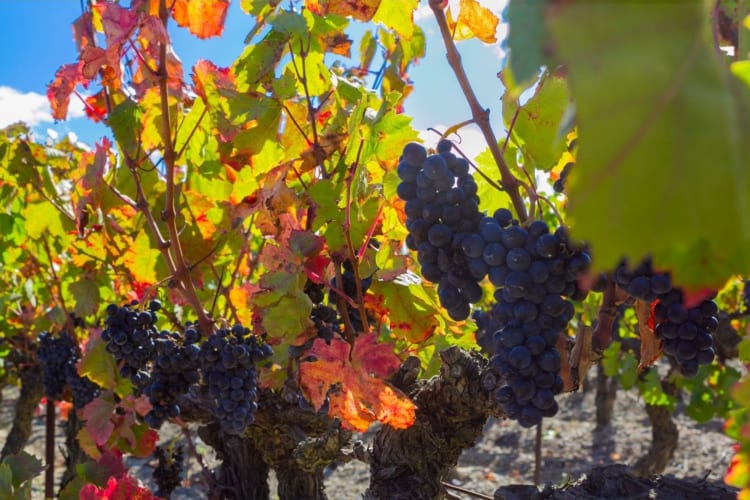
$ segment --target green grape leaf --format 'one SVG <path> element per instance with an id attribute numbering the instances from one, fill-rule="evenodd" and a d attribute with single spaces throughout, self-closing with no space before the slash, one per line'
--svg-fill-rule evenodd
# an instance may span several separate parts
<path id="1" fill-rule="evenodd" d="M 83 355 L 79 371 L 81 376 L 86 376 L 103 388 L 109 390 L 114 390 L 120 397 L 124 397 L 132 392 L 132 385 L 129 379 L 125 378 L 120 375 L 115 359 L 110 353 L 106 351 L 106 343 L 102 340 L 100 336 L 95 336 L 90 339 L 87 352 Z"/>
<path id="2" fill-rule="evenodd" d="M 544 49 L 548 36 L 545 24 L 544 14 L 545 4 L 544 0 L 527 0 L 523 1 L 515 0 L 508 3 L 505 14 L 509 24 L 507 43 L 509 51 L 509 65 L 511 70 L 512 78 L 505 77 L 512 84 L 507 90 L 513 95 L 518 96 L 525 87 L 524 83 L 531 81 L 535 78 L 541 67 L 546 63 Z"/>
<path id="3" fill-rule="evenodd" d="M 381 23 L 387 27 L 394 30 L 400 35 L 407 40 L 411 38 L 414 31 L 413 15 L 413 11 L 417 8 L 418 0 L 406 0 L 394 2 L 395 1 L 381 1 L 372 21 Z"/>
<path id="4" fill-rule="evenodd" d="M 69 293 L 74 297 L 75 301 L 74 311 L 78 315 L 82 317 L 96 314 L 100 301 L 99 285 L 95 281 L 87 279 L 80 279 L 69 284 L 68 289 Z"/>
<path id="5" fill-rule="evenodd" d="M 24 451 L 14 455 L 10 455 L 4 460 L 4 464 L 8 465 L 12 473 L 12 483 L 15 488 L 20 488 L 24 482 L 31 480 L 42 472 L 45 468 L 44 464 L 36 457 Z"/>
<path id="6" fill-rule="evenodd" d="M 522 151 L 525 163 L 531 162 L 534 168 L 546 171 L 551 170 L 559 160 L 566 148 L 564 137 L 560 135 L 561 123 L 566 112 L 570 105 L 570 96 L 566 80 L 556 75 L 545 73 L 536 88 L 534 94 L 523 106 L 519 106 L 518 101 L 506 93 L 503 98 L 503 115 L 507 128 L 513 123 L 511 138 L 518 148 Z"/>
<path id="7" fill-rule="evenodd" d="M 709 24 L 702 1 L 643 3 L 637 2 L 564 4 L 549 19 L 556 49 L 567 67 L 579 125 L 579 159 L 569 179 L 569 211 L 573 235 L 592 244 L 598 269 L 612 268 L 625 255 L 634 263 L 650 253 L 657 268 L 672 270 L 675 282 L 691 289 L 721 286 L 730 274 L 750 272 L 750 176 L 746 175 L 749 142 L 742 139 L 750 132 L 747 121 L 750 111 L 747 89 L 724 70 L 707 31 Z"/>
<path id="8" fill-rule="evenodd" d="M 639 383 L 639 390 L 642 395 L 645 403 L 654 406 L 668 406 L 671 410 L 675 402 L 675 398 L 665 393 L 663 389 L 659 375 L 657 370 L 652 369 L 647 371 L 646 375 Z"/>
<path id="9" fill-rule="evenodd" d="M 28 236 L 34 239 L 39 239 L 43 234 L 47 234 L 60 237 L 65 236 L 66 231 L 59 211 L 50 203 L 42 202 L 28 205 L 24 216 L 26 229 Z"/>
<path id="10" fill-rule="evenodd" d="M 618 375 L 619 367 L 619 360 L 621 349 L 621 343 L 618 341 L 614 341 L 604 350 L 601 363 L 604 370 L 605 375 L 609 377 L 614 377 Z"/>
<path id="11" fill-rule="evenodd" d="M 388 310 L 388 316 L 393 334 L 403 337 L 413 343 L 419 343 L 430 337 L 438 326 L 438 321 L 436 317 L 436 310 L 438 306 L 427 293 L 423 284 L 415 284 L 405 285 L 393 282 L 379 281 L 373 281 L 372 291 L 381 298 L 383 304 Z"/>

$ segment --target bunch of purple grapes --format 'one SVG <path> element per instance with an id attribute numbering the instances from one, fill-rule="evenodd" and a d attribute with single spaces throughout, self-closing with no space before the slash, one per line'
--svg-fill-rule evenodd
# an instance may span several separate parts
<path id="1" fill-rule="evenodd" d="M 646 259 L 631 271 L 625 262 L 620 263 L 613 274 L 614 281 L 631 296 L 650 303 L 657 301 L 654 307 L 655 333 L 664 343 L 664 353 L 673 358 L 682 374 L 687 377 L 696 375 L 700 366 L 710 364 L 714 358 L 712 334 L 718 327 L 718 308 L 714 300 L 704 300 L 696 305 L 689 307 L 685 304 L 685 298 L 682 292 L 673 286 L 669 273 L 654 271 L 651 259 Z"/>
<path id="2" fill-rule="evenodd" d="M 466 319 L 470 313 L 470 304 L 479 301 L 482 295 L 482 290 L 478 283 L 487 275 L 490 267 L 480 253 L 469 255 L 463 250 L 464 241 L 472 237 L 482 239 L 486 236 L 491 239 L 490 229 L 482 230 L 482 216 L 479 210 L 478 186 L 469 172 L 469 165 L 466 160 L 451 153 L 452 143 L 442 139 L 437 146 L 437 154 L 428 156 L 424 147 L 416 143 L 409 143 L 404 147 L 397 173 L 402 181 L 397 188 L 398 196 L 405 201 L 406 224 L 409 234 L 406 240 L 407 247 L 416 251 L 423 278 L 437 284 L 441 304 L 455 321 Z"/>
<path id="3" fill-rule="evenodd" d="M 586 249 L 571 244 L 564 227 L 552 232 L 544 221 L 535 221 L 526 227 L 519 225 L 508 210 L 500 210 L 494 216 L 501 228 L 499 239 L 492 248 L 504 258 L 497 258 L 489 279 L 497 288 L 494 294 L 496 302 L 489 313 L 480 314 L 480 326 L 497 328 L 492 335 L 492 349 L 491 368 L 505 381 L 497 392 L 497 398 L 509 418 L 518 420 L 523 427 L 530 427 L 539 423 L 542 418 L 555 415 L 559 409 L 554 397 L 562 390 L 563 382 L 560 376 L 561 358 L 556 346 L 561 335 L 574 315 L 574 306 L 566 297 L 575 300 L 583 300 L 587 292 L 578 286 L 578 278 L 588 270 L 591 261 Z"/>
<path id="4" fill-rule="evenodd" d="M 221 329 L 201 344 L 200 351 L 201 368 L 204 380 L 208 385 L 209 394 L 212 399 L 212 410 L 223 431 L 228 434 L 241 435 L 249 424 L 253 423 L 258 400 L 256 363 L 271 356 L 273 352 L 272 348 L 260 338 L 254 335 L 244 326 L 238 324 L 229 329 Z"/>

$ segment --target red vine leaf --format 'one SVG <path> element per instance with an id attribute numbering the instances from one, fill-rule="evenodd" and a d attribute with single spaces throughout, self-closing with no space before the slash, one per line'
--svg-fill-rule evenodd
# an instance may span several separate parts
<path id="1" fill-rule="evenodd" d="M 172 15 L 179 26 L 187 28 L 194 35 L 203 39 L 221 35 L 224 28 L 224 24 L 229 4 L 229 0 L 175 0 L 172 11 Z"/>
<path id="2" fill-rule="evenodd" d="M 416 407 L 412 401 L 397 389 L 389 385 L 383 380 L 399 368 L 401 361 L 394 353 L 391 344 L 378 343 L 376 334 L 360 335 L 356 340 L 350 356 L 350 345 L 344 341 L 334 338 L 328 346 L 323 339 L 316 339 L 308 354 L 314 357 L 316 361 L 302 363 L 299 370 L 301 387 L 316 409 L 323 405 L 326 395 L 330 398 L 329 415 L 341 418 L 345 426 L 363 432 L 376 420 L 398 429 L 408 428 L 414 421 Z"/>
<path id="3" fill-rule="evenodd" d="M 52 115 L 55 120 L 64 120 L 67 116 L 68 109 L 70 101 L 70 96 L 75 89 L 78 83 L 82 81 L 82 76 L 79 64 L 67 64 L 60 67 L 55 74 L 55 79 L 49 85 L 47 91 L 47 97 L 52 109 Z"/>
<path id="4" fill-rule="evenodd" d="M 118 50 L 135 29 L 138 23 L 138 13 L 113 2 L 99 2 L 91 6 L 95 24 L 99 22 L 101 23 L 102 30 L 106 37 L 107 47 L 117 46 Z"/>
<path id="5" fill-rule="evenodd" d="M 158 500 L 160 497 L 155 496 L 151 491 L 141 485 L 138 480 L 128 475 L 124 475 L 119 477 L 110 477 L 105 487 L 100 487 L 93 484 L 84 485 L 80 492 L 80 500 Z"/>

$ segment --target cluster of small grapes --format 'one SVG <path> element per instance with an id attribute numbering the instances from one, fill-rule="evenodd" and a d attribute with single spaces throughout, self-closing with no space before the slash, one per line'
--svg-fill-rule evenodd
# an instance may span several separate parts
<path id="1" fill-rule="evenodd" d="M 471 315 L 477 327 L 475 334 L 477 344 L 483 353 L 491 357 L 495 352 L 495 342 L 494 333 L 502 329 L 504 325 L 497 320 L 491 310 L 487 311 L 480 309 L 475 309 Z"/>
<path id="2" fill-rule="evenodd" d="M 184 467 L 184 458 L 183 447 L 180 444 L 166 449 L 157 445 L 154 451 L 154 455 L 157 460 L 157 464 L 153 471 L 152 476 L 157 487 L 155 494 L 161 498 L 169 498 L 176 487 L 180 485 Z"/>
<path id="3" fill-rule="evenodd" d="M 241 325 L 236 325 L 229 329 L 221 329 L 202 343 L 200 350 L 201 366 L 204 380 L 208 385 L 209 393 L 213 402 L 213 412 L 225 433 L 241 435 L 247 426 L 253 423 L 257 406 L 257 376 L 255 363 L 274 354 L 270 346 Z"/>
<path id="4" fill-rule="evenodd" d="M 200 348 L 197 344 L 202 336 L 194 325 L 188 324 L 183 337 L 177 333 L 166 331 L 161 331 L 155 341 L 156 347 L 156 358 L 151 369 L 149 381 L 143 388 L 143 393 L 149 397 L 152 408 L 146 416 L 145 421 L 150 427 L 158 429 L 167 418 L 177 417 L 181 412 L 177 401 L 180 396 L 188 392 L 190 385 L 199 383 Z"/>
<path id="5" fill-rule="evenodd" d="M 156 346 L 155 339 L 159 336 L 156 329 L 157 313 L 163 305 L 157 300 L 152 300 L 149 304 L 149 311 L 139 311 L 134 309 L 138 304 L 137 300 L 121 307 L 115 304 L 109 304 L 106 309 L 107 318 L 105 328 L 102 333 L 102 339 L 107 342 L 106 348 L 121 365 L 120 372 L 123 377 L 128 377 L 139 391 L 149 382 L 149 373 L 144 369 L 156 356 Z"/>
<path id="6" fill-rule="evenodd" d="M 680 371 L 685 376 L 692 376 L 696 374 L 700 365 L 710 364 L 714 358 L 712 335 L 718 327 L 718 308 L 714 300 L 705 300 L 693 307 L 685 307 L 682 291 L 673 287 L 669 273 L 654 271 L 650 259 L 646 259 L 633 270 L 629 270 L 625 262 L 620 263 L 613 274 L 614 281 L 631 296 L 650 303 L 658 301 L 654 307 L 655 332 L 660 339 L 664 341 L 664 352 L 675 360 Z"/>
<path id="7" fill-rule="evenodd" d="M 71 390 L 73 399 L 73 404 L 75 408 L 82 408 L 87 405 L 99 395 L 101 388 L 94 382 L 85 376 L 81 376 L 76 368 L 77 358 L 71 358 L 65 366 L 64 371 L 64 377 Z"/>
<path id="8" fill-rule="evenodd" d="M 358 297 L 357 286 L 357 278 L 350 260 L 343 261 L 343 271 L 341 274 L 343 288 L 341 291 L 350 298 L 356 301 Z M 363 322 L 358 308 L 351 307 L 347 302 L 346 306 L 348 315 L 355 333 L 363 332 L 364 327 Z M 372 283 L 372 276 L 360 279 L 360 290 L 363 296 L 369 289 Z M 329 291 L 329 304 L 336 304 L 338 300 L 334 291 Z M 337 287 L 337 282 L 334 277 L 331 281 L 331 287 Z"/>
<path id="9" fill-rule="evenodd" d="M 497 268 L 489 278 L 498 289 L 493 293 L 496 301 L 491 311 L 491 320 L 502 327 L 494 333 L 494 355 L 491 360 L 491 367 L 504 379 L 504 385 L 497 391 L 497 398 L 509 418 L 518 420 L 523 427 L 530 427 L 539 423 L 542 418 L 556 415 L 558 408 L 555 397 L 562 389 L 563 383 L 559 373 L 561 366 L 561 357 L 556 347 L 561 332 L 565 330 L 574 313 L 574 306 L 566 297 L 580 301 L 588 294 L 578 286 L 578 278 L 588 270 L 591 260 L 586 251 L 571 244 L 566 230 L 562 226 L 552 233 L 544 221 L 534 221 L 526 229 L 516 223 L 509 211 L 502 209 L 495 219 L 501 222 L 502 229 L 494 251 L 505 260 L 498 259 Z"/>
<path id="10" fill-rule="evenodd" d="M 324 286 L 308 280 L 305 286 L 304 291 L 313 303 L 313 307 L 310 317 L 314 324 L 317 332 L 317 336 L 330 343 L 336 333 L 340 332 L 340 321 L 336 309 L 330 306 L 323 304 L 324 296 Z"/>
<path id="11" fill-rule="evenodd" d="M 43 370 L 43 380 L 46 396 L 51 399 L 60 399 L 66 386 L 71 389 L 73 396 L 73 403 L 76 408 L 83 408 L 98 395 L 100 387 L 87 377 L 82 377 L 75 366 L 80 358 L 80 352 L 72 336 L 67 331 L 56 337 L 48 332 L 42 332 L 39 337 L 38 357 Z"/>
<path id="12" fill-rule="evenodd" d="M 478 186 L 469 172 L 469 165 L 466 160 L 451 153 L 452 143 L 442 139 L 437 145 L 437 154 L 428 156 L 424 147 L 416 143 L 409 143 L 404 147 L 397 172 L 401 181 L 397 189 L 398 196 L 405 201 L 406 225 L 409 232 L 406 241 L 407 248 L 417 251 L 423 278 L 438 284 L 439 299 L 454 320 L 465 320 L 470 315 L 470 304 L 478 301 L 482 295 L 482 290 L 478 283 L 488 274 L 490 265 L 481 254 L 467 254 L 462 248 L 467 240 L 495 241 L 492 229 L 485 222 L 493 218 L 482 218 L 479 208 Z"/>

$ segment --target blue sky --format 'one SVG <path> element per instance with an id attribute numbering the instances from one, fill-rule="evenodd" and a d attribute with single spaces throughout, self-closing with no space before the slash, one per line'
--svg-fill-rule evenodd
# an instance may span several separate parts
<path id="1" fill-rule="evenodd" d="M 73 131 L 83 142 L 92 143 L 106 133 L 106 129 L 82 117 L 82 108 L 72 99 L 71 116 L 67 121 L 54 124 L 46 100 L 46 88 L 59 65 L 76 61 L 76 50 L 72 35 L 71 22 L 81 14 L 81 0 L 0 0 L 0 17 L 3 21 L 3 28 L 0 32 L 0 106 L 0 128 L 19 119 L 30 123 L 38 134 L 43 135 L 50 129 L 62 134 Z M 414 118 L 414 126 L 422 131 L 429 127 L 443 128 L 470 118 L 468 107 L 453 74 L 447 65 L 444 47 L 430 9 L 423 0 L 414 17 L 427 34 L 427 56 L 409 72 L 416 89 L 406 101 L 405 112 Z M 231 5 L 223 37 L 202 41 L 196 39 L 183 30 L 173 26 L 171 32 L 176 51 L 187 70 L 200 58 L 210 59 L 219 65 L 229 65 L 242 51 L 244 38 L 252 25 L 251 18 L 240 10 L 238 1 L 234 0 Z M 500 99 L 502 88 L 496 75 L 504 63 L 504 53 L 499 44 L 488 45 L 472 40 L 458 43 L 464 64 L 482 105 L 490 109 L 496 134 L 500 134 Z M 474 152 L 483 150 L 480 132 L 473 126 L 462 131 L 463 149 Z M 479 0 L 499 15 L 505 0 Z M 506 34 L 506 26 L 501 24 L 498 30 L 499 39 Z M 435 135 L 426 135 L 430 144 L 435 142 Z"/>

